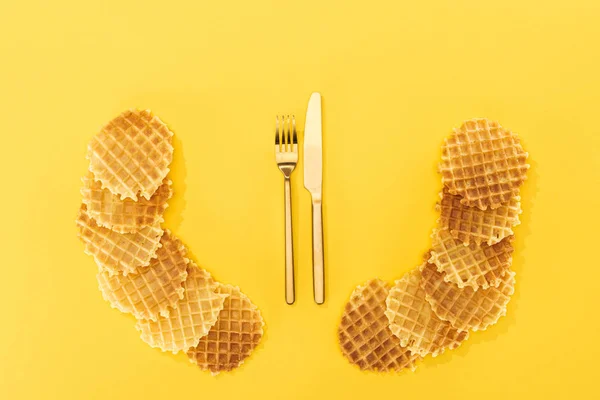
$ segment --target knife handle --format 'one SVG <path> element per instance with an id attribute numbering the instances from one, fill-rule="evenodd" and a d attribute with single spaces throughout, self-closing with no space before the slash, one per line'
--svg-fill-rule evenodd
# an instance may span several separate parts
<path id="1" fill-rule="evenodd" d="M 322 209 L 322 202 L 320 197 L 313 196 L 312 206 L 313 222 L 313 233 L 312 237 L 313 241 L 313 277 L 314 299 L 317 304 L 323 304 L 324 302 L 325 291 L 324 272 L 324 257 L 323 234 Z"/>
<path id="2" fill-rule="evenodd" d="M 285 203 L 285 291 L 286 303 L 292 305 L 295 301 L 294 263 L 293 248 L 292 210 L 291 203 L 291 190 L 290 179 L 286 178 L 284 181 Z"/>

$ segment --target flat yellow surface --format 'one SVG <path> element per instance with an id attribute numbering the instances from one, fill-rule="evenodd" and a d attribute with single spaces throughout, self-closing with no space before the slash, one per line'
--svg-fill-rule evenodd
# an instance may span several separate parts
<path id="1" fill-rule="evenodd" d="M 597 256 L 600 196 L 600 52 L 600 4 L 596 1 L 501 1 L 370 2 L 322 1 L 169 1 L 4 1 L 0 15 L 0 106 L 2 133 L 0 165 L 3 178 L 1 252 L 0 399 L 416 399 L 593 398 L 598 396 L 600 273 Z M 476 116 L 493 118 L 520 134 L 533 166 L 522 190 L 524 213 L 517 231 L 514 265 L 518 283 L 506 317 L 485 332 L 477 333 L 459 349 L 422 363 L 416 372 L 385 376 L 362 372 L 347 363 L 337 347 L 336 329 L 345 302 L 355 286 L 373 277 L 393 280 L 418 264 L 437 216 L 433 208 L 441 184 L 436 169 L 443 137 L 463 120 Z M 74 220 L 80 201 L 80 177 L 86 172 L 86 142 L 107 121 L 129 107 L 151 108 L 174 129 L 176 153 L 172 172 L 176 192 L 165 223 L 186 242 L 197 261 L 223 282 L 239 285 L 262 310 L 267 323 L 266 338 L 250 360 L 238 371 L 215 378 L 191 365 L 184 355 L 173 356 L 148 347 L 138 338 L 133 318 L 108 307 L 97 289 L 94 263 L 77 239 Z M 312 91 L 321 91 L 324 100 L 325 214 L 327 301 L 321 308 L 312 303 L 310 201 L 303 187 L 302 166 L 293 175 L 298 301 L 293 307 L 285 305 L 283 293 L 283 180 L 275 165 L 272 145 L 275 114 L 296 113 L 302 131 L 307 100 Z"/>

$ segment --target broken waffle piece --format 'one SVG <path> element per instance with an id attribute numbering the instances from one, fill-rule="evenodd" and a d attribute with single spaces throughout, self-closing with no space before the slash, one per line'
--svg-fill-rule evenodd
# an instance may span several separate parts
<path id="1" fill-rule="evenodd" d="M 495 324 L 500 318 L 506 314 L 506 308 L 514 291 L 515 275 L 514 271 L 508 271 L 503 277 L 498 287 L 492 287 L 475 291 L 470 287 L 460 288 L 455 284 L 444 280 L 444 273 L 438 272 L 435 265 L 427 263 L 421 268 L 421 286 L 425 292 L 427 300 L 435 313 L 439 318 L 450 323 L 453 327 L 462 331 L 476 330 L 484 330 L 489 326 Z"/>
<path id="2" fill-rule="evenodd" d="M 456 349 L 468 336 L 468 332 L 462 332 L 452 327 L 449 323 L 438 318 L 425 298 L 425 293 L 420 284 L 421 275 L 419 269 L 414 269 L 395 282 L 394 286 L 390 290 L 386 300 L 386 308 L 385 312 L 391 332 L 400 339 L 400 344 L 408 348 L 411 352 L 424 356 L 430 354 L 434 357 L 442 353 L 447 349 Z"/>
<path id="3" fill-rule="evenodd" d="M 217 321 L 206 336 L 202 337 L 197 345 L 189 349 L 187 354 L 190 360 L 204 370 L 209 370 L 213 375 L 225 371 L 230 371 L 240 366 L 259 344 L 263 336 L 264 321 L 259 310 L 240 289 L 231 285 L 220 284 L 216 292 L 229 296 L 225 299 L 223 308 L 220 312 Z"/>
<path id="4" fill-rule="evenodd" d="M 360 369 L 385 372 L 390 371 L 399 371 L 406 368 L 415 369 L 415 362 L 420 359 L 419 355 L 411 353 L 406 347 L 401 346 L 400 340 L 391 333 L 385 313 L 386 308 L 385 303 L 390 284 L 378 279 L 373 279 L 355 289 L 346 305 L 338 330 L 339 343 L 343 354 L 352 364 L 357 365 Z"/>

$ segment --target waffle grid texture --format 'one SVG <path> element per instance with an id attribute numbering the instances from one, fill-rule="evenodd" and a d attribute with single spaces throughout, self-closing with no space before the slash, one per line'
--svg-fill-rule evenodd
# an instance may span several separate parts
<path id="1" fill-rule="evenodd" d="M 495 209 L 482 210 L 462 204 L 459 196 L 451 195 L 445 187 L 440 195 L 441 199 L 437 206 L 440 216 L 437 221 L 438 229 L 447 229 L 455 239 L 459 240 L 466 245 L 473 243 L 479 244 L 484 243 L 491 245 L 498 243 L 505 238 L 514 234 L 512 228 L 520 224 L 519 216 L 522 212 L 520 196 L 514 196 L 506 203 Z"/>
<path id="2" fill-rule="evenodd" d="M 99 268 L 106 271 L 111 275 L 135 273 L 139 268 L 148 266 L 152 258 L 156 257 L 156 252 L 160 246 L 160 241 L 163 231 L 159 224 L 145 227 L 134 233 L 122 234 L 100 226 L 88 215 L 86 206 L 82 204 L 76 222 L 79 232 L 78 236 L 84 244 L 86 254 L 93 256 Z"/>
<path id="3" fill-rule="evenodd" d="M 259 344 L 263 336 L 264 321 L 259 310 L 240 289 L 231 285 L 224 285 L 220 284 L 216 292 L 227 296 L 222 309 L 215 324 L 210 330 L 207 335 L 201 338 L 197 346 L 191 348 L 188 352 L 189 359 L 203 370 L 207 370 L 214 374 L 226 371 L 230 371 L 240 366 Z"/>
<path id="4" fill-rule="evenodd" d="M 432 245 L 428 262 L 437 266 L 438 272 L 444 272 L 444 281 L 454 283 L 460 288 L 471 287 L 475 290 L 499 286 L 502 278 L 509 269 L 512 262 L 513 248 L 511 244 L 513 237 L 511 236 L 491 246 L 484 244 L 479 245 L 472 243 L 466 247 L 461 241 L 454 239 L 448 230 L 435 229 L 432 235 Z"/>
<path id="5" fill-rule="evenodd" d="M 387 296 L 385 313 L 392 333 L 399 338 L 402 346 L 408 347 L 411 352 L 425 356 L 429 353 L 434 357 L 442 353 L 447 349 L 456 349 L 468 336 L 468 332 L 460 332 L 435 315 L 425 297 L 425 293 L 420 286 L 420 272 L 416 269 L 397 280 Z"/>
<path id="6" fill-rule="evenodd" d="M 149 200 L 161 184 L 169 171 L 169 167 L 173 156 L 173 147 L 171 143 L 173 134 L 163 122 L 148 110 L 128 110 L 112 120 L 102 128 L 100 132 L 92 138 L 88 148 L 89 169 L 102 184 L 102 188 L 106 188 L 122 199 L 129 198 L 138 201 L 138 194 Z"/>
<path id="7" fill-rule="evenodd" d="M 181 351 L 187 352 L 191 347 L 197 346 L 201 338 L 205 336 L 216 322 L 220 312 L 223 308 L 225 299 L 229 295 L 217 293 L 216 290 L 219 284 L 213 280 L 209 273 L 190 262 L 187 279 L 184 284 L 184 296 L 170 313 L 168 317 L 159 316 L 156 321 L 148 320 L 138 320 L 136 326 L 141 335 L 142 340 L 152 347 L 157 347 L 164 351 L 170 351 L 174 354 Z"/>
<path id="8" fill-rule="evenodd" d="M 164 212 L 168 206 L 168 201 L 172 196 L 171 181 L 166 178 L 149 200 L 142 197 L 137 201 L 127 198 L 122 200 L 107 189 L 102 189 L 102 184 L 94 178 L 91 172 L 82 178 L 83 186 L 81 190 L 82 197 L 88 213 L 99 225 L 119 233 L 129 233 L 137 231 L 146 226 L 162 223 Z"/>
<path id="9" fill-rule="evenodd" d="M 402 370 L 406 368 L 415 369 L 415 363 L 420 357 L 412 353 L 406 348 L 401 346 L 399 339 L 393 335 L 389 328 L 387 319 L 385 315 L 385 301 L 390 285 L 378 279 L 374 279 L 355 289 L 346 305 L 338 331 L 338 336 L 341 349 L 345 357 L 353 364 L 364 370 L 378 371 L 382 372 Z"/>
<path id="10" fill-rule="evenodd" d="M 489 326 L 495 324 L 500 318 L 506 314 L 507 306 L 514 291 L 515 279 L 515 273 L 510 271 L 505 274 L 498 288 L 492 287 L 475 291 L 469 287 L 461 289 L 453 283 L 445 282 L 444 273 L 438 272 L 436 266 L 432 264 L 425 264 L 421 270 L 421 286 L 425 292 L 427 300 L 438 317 L 443 320 L 448 322 L 455 328 L 462 331 L 473 331 L 484 330 Z"/>
<path id="11" fill-rule="evenodd" d="M 444 141 L 442 148 L 442 160 L 439 166 L 443 184 L 452 194 L 459 195 L 464 205 L 477 207 L 483 210 L 497 208 L 508 201 L 519 192 L 519 188 L 526 178 L 526 174 L 529 166 L 526 162 L 528 155 L 522 148 L 518 137 L 510 131 L 504 129 L 498 122 L 482 118 L 467 120 L 448 137 Z"/>
<path id="12" fill-rule="evenodd" d="M 183 283 L 187 277 L 187 269 L 189 261 L 186 257 L 187 252 L 182 242 L 166 230 L 161 239 L 161 247 L 157 250 L 156 258 L 152 259 L 148 267 L 138 268 L 136 272 L 126 275 L 117 274 L 113 275 L 102 269 L 97 276 L 99 287 L 104 299 L 121 312 L 133 314 L 137 319 L 145 319 L 156 320 L 159 315 L 168 317 L 171 309 L 177 306 L 179 300 L 183 298 L 184 292 Z"/>

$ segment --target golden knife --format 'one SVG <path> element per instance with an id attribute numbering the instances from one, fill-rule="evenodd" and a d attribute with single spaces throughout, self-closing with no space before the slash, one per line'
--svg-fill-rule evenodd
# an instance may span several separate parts
<path id="1" fill-rule="evenodd" d="M 323 234 L 322 209 L 322 124 L 321 95 L 316 92 L 311 95 L 308 105 L 305 127 L 304 138 L 304 186 L 311 193 L 312 199 L 312 204 L 313 226 L 312 232 L 313 254 L 313 279 L 314 299 L 317 304 L 323 304 L 325 292 L 324 281 L 324 257 Z"/>

